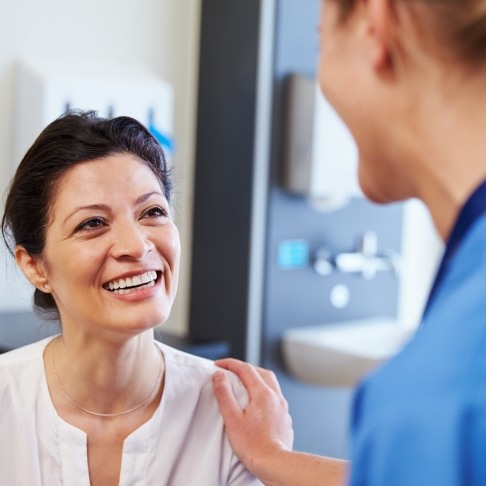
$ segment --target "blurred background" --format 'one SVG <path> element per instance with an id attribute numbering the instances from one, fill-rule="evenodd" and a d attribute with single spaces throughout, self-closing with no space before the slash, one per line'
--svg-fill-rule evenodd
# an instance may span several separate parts
<path id="1" fill-rule="evenodd" d="M 349 406 L 357 381 L 396 353 L 415 332 L 442 247 L 421 204 L 417 201 L 380 207 L 362 198 L 356 180 L 357 149 L 342 123 L 316 89 L 315 78 L 319 0 L 116 0 L 69 2 L 58 0 L 0 1 L 0 189 L 3 196 L 19 160 L 44 126 L 69 108 L 95 109 L 103 116 L 131 115 L 141 119 L 164 146 L 175 170 L 175 218 L 180 231 L 183 248 L 179 291 L 170 320 L 162 326 L 160 339 L 189 352 L 212 358 L 231 355 L 275 370 L 293 413 L 297 449 L 345 458 L 348 454 L 347 439 Z M 5 351 L 33 341 L 58 330 L 32 315 L 31 290 L 2 243 L 0 249 L 0 350 Z"/>

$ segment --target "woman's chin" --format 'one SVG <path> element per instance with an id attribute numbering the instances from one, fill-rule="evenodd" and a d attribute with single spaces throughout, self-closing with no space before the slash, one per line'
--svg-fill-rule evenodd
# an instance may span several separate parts
<path id="1" fill-rule="evenodd" d="M 362 174 L 360 170 L 359 177 L 359 185 L 365 197 L 370 201 L 377 204 L 381 204 L 385 203 L 384 199 L 382 196 L 381 191 L 378 190 L 371 180 L 371 184 L 368 178 Z"/>
<path id="2" fill-rule="evenodd" d="M 393 196 L 385 192 L 379 191 L 373 188 L 370 188 L 366 186 L 361 187 L 363 193 L 367 200 L 375 204 L 383 205 L 397 202 L 402 200 L 406 198 L 397 198 L 394 194 Z"/>
<path id="3" fill-rule="evenodd" d="M 360 168 L 358 178 L 359 185 L 365 197 L 370 201 L 376 204 L 385 204 L 395 202 L 402 198 L 397 198 L 397 194 L 392 189 L 389 184 L 386 184 L 385 181 L 381 181 L 376 177 L 368 177 L 365 171 Z"/>
<path id="4" fill-rule="evenodd" d="M 137 334 L 141 333 L 161 327 L 167 320 L 169 316 L 169 313 L 165 314 L 160 312 L 151 316 L 143 316 L 142 318 L 138 319 L 135 317 L 126 321 L 126 326 L 121 323 L 117 328 L 127 331 L 131 334 Z"/>

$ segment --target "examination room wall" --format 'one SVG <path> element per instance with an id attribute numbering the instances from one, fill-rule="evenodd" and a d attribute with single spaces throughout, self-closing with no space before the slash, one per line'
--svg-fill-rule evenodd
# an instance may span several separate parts
<path id="1" fill-rule="evenodd" d="M 184 334 L 187 318 L 187 275 L 189 274 L 192 209 L 193 148 L 199 28 L 200 0 L 112 0 L 73 2 L 58 0 L 0 0 L 0 191 L 3 196 L 17 161 L 12 160 L 14 134 L 12 124 L 14 117 L 15 64 L 17 60 L 27 57 L 41 60 L 47 58 L 78 60 L 89 66 L 90 62 L 102 62 L 135 64 L 147 69 L 162 77 L 173 86 L 175 94 L 174 133 L 176 148 L 174 156 L 177 206 L 176 217 L 183 245 L 181 273 L 181 285 L 172 316 L 166 327 L 177 334 Z M 26 311 L 30 308 L 30 293 L 2 244 L 0 248 L 0 322 L 2 313 Z"/>

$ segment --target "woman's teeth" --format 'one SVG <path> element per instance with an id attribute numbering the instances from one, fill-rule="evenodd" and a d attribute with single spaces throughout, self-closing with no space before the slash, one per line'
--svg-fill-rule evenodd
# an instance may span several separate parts
<path id="1" fill-rule="evenodd" d="M 120 294 L 124 294 L 128 293 L 135 288 L 140 289 L 154 286 L 157 278 L 157 273 L 154 271 L 149 271 L 140 275 L 132 277 L 127 278 L 123 278 L 111 281 L 104 285 L 104 288 L 108 289 L 116 293 Z"/>

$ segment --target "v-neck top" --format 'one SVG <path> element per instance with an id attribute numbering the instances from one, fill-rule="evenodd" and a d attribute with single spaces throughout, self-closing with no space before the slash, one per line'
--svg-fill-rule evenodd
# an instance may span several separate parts
<path id="1" fill-rule="evenodd" d="M 355 393 L 352 416 L 352 437 L 350 486 L 385 485 L 401 486 L 418 485 L 463 486 L 486 485 L 486 215 L 475 219 L 461 239 L 448 264 L 441 283 L 418 332 L 401 352 L 366 378 Z"/>
<path id="2" fill-rule="evenodd" d="M 261 485 L 233 453 L 226 436 L 222 419 L 212 389 L 211 377 L 216 368 L 211 361 L 179 351 L 157 342 L 163 353 L 165 364 L 165 384 L 161 402 L 151 418 L 128 436 L 124 441 L 119 484 L 123 486 L 162 485 L 176 486 Z M 0 484 L 39 486 L 67 485 L 72 486 L 89 486 L 86 433 L 63 420 L 57 413 L 50 396 L 44 369 L 43 353 L 51 337 L 0 356 Z M 240 404 L 244 405 L 247 399 L 245 391 L 237 379 L 231 374 L 231 379 Z"/>
<path id="3" fill-rule="evenodd" d="M 431 306 L 444 280 L 450 265 L 463 240 L 466 236 L 471 228 L 486 212 L 486 181 L 483 181 L 473 192 L 463 205 L 461 209 L 450 234 L 446 242 L 445 251 L 440 264 L 427 301 L 424 312 L 424 318 L 426 317 Z"/>

